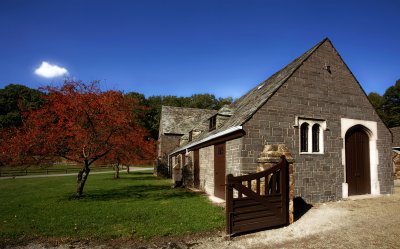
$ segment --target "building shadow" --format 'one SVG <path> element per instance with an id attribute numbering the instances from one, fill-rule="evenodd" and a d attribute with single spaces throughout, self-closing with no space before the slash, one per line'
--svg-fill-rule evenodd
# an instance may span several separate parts
<path id="1" fill-rule="evenodd" d="M 298 220 L 305 214 L 313 207 L 312 205 L 305 202 L 303 198 L 299 197 L 295 197 L 293 200 L 294 208 L 294 221 L 296 221 Z"/>

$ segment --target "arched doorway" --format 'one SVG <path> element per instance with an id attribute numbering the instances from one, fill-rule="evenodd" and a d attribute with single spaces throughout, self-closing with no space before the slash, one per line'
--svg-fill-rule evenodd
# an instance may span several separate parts
<path id="1" fill-rule="evenodd" d="M 346 166 L 346 181 L 348 185 L 348 195 L 356 195 L 369 194 L 371 193 L 370 168 L 370 160 L 369 137 L 366 132 L 364 127 L 360 125 L 356 125 L 348 130 L 345 137 L 345 144 Z"/>

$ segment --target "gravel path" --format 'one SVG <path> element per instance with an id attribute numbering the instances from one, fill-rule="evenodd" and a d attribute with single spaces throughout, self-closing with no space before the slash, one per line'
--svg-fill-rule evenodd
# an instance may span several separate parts
<path id="1" fill-rule="evenodd" d="M 280 248 L 392 248 L 400 248 L 400 186 L 396 186 L 396 191 L 394 195 L 365 199 L 340 201 L 316 205 L 312 208 L 293 224 L 286 227 L 241 236 L 230 239 L 226 238 L 223 232 L 196 238 L 192 237 L 168 239 L 146 242 L 125 241 L 99 242 L 79 242 L 61 245 L 54 247 L 48 244 L 32 243 L 22 248 L 110 248 L 138 248 L 145 249 L 156 248 L 173 249 L 196 248 L 202 249 L 219 248 L 233 249 Z"/>

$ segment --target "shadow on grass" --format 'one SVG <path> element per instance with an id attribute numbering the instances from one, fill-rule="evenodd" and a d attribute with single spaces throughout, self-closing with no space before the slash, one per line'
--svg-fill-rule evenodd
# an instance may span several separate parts
<path id="1" fill-rule="evenodd" d="M 111 177 L 105 179 L 105 180 L 120 181 L 139 181 L 143 180 L 147 181 L 164 180 L 164 179 L 154 176 L 152 172 L 132 172 L 128 174 L 127 174 L 123 172 L 123 173 L 120 174 L 120 178 L 116 179 L 114 179 L 112 175 Z"/>
<path id="2" fill-rule="evenodd" d="M 170 187 L 166 186 L 140 185 L 134 186 L 127 186 L 119 188 L 94 191 L 89 191 L 83 194 L 84 195 L 78 199 L 81 201 L 107 201 L 126 200 L 130 199 L 135 200 L 141 200 L 156 201 L 163 200 L 180 199 L 191 198 L 197 196 L 197 194 L 185 189 L 171 189 Z M 68 200 L 77 199 L 68 195 Z"/>
<path id="3" fill-rule="evenodd" d="M 151 172 L 149 171 L 145 172 L 139 171 L 132 171 L 128 174 L 126 175 L 134 175 L 132 176 L 139 175 L 145 175 L 150 176 L 155 178 L 155 175 L 154 177 L 152 170 Z"/>

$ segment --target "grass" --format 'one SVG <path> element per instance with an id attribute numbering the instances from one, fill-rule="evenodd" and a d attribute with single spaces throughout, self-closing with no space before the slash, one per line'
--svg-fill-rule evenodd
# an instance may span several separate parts
<path id="1" fill-rule="evenodd" d="M 22 240 L 26 238 L 35 239 L 51 238 L 84 239 L 95 239 L 106 240 L 118 238 L 127 239 L 148 239 L 156 237 L 184 235 L 199 232 L 218 230 L 224 227 L 224 212 L 223 208 L 211 205 L 205 197 L 184 189 L 170 189 L 171 180 L 164 180 L 156 178 L 149 172 L 136 172 L 131 174 L 121 173 L 121 179 L 116 180 L 112 179 L 112 174 L 91 175 L 88 179 L 83 198 L 77 199 L 71 197 L 75 189 L 75 178 L 71 176 L 30 179 L 0 180 L 0 240 L 4 243 Z"/>

